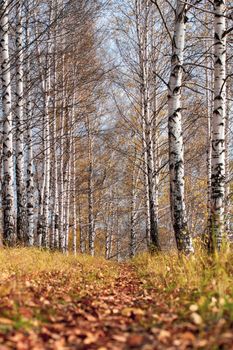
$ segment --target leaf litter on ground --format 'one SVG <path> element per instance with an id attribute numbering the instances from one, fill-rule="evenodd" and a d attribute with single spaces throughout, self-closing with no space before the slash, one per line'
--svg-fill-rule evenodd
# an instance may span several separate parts
<path id="1" fill-rule="evenodd" d="M 144 256 L 144 262 L 137 260 L 120 264 L 86 256 L 66 257 L 60 254 L 20 248 L 18 249 L 1 251 L 0 256 L 1 267 L 0 288 L 0 350 L 16 349 L 21 350 L 38 350 L 42 349 L 55 350 L 69 349 L 92 350 L 116 350 L 139 349 L 145 350 L 220 349 L 233 349 L 232 319 L 223 313 L 212 319 L 205 316 L 199 294 L 193 297 L 193 290 L 185 290 L 181 287 L 167 288 L 168 283 L 163 283 L 153 276 Z M 209 305 L 218 306 L 218 295 L 212 298 Z M 143 269 L 147 269 L 147 273 L 142 273 L 141 262 Z M 230 304 L 230 293 L 228 299 Z"/>

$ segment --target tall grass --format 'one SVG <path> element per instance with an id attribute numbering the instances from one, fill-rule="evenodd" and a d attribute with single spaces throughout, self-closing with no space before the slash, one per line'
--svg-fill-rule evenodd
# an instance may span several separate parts
<path id="1" fill-rule="evenodd" d="M 78 255 L 77 257 L 73 255 L 65 255 L 58 252 L 54 252 L 32 248 L 18 248 L 10 249 L 0 249 L 0 281 L 4 280 L 9 276 L 20 276 L 34 274 L 32 275 L 53 272 L 63 273 L 64 275 L 75 276 L 81 275 L 87 278 L 92 278 L 103 275 L 106 279 L 117 274 L 117 269 L 116 264 L 108 262 L 101 258 L 93 258 L 87 255 Z"/>
<path id="2" fill-rule="evenodd" d="M 133 264 L 141 280 L 143 281 L 145 288 L 154 288 L 165 294 L 176 295 L 176 299 L 177 307 L 181 306 L 180 312 L 185 312 L 190 309 L 197 310 L 201 314 L 203 318 L 217 320 L 223 317 L 233 322 L 233 253 L 232 249 L 225 247 L 220 253 L 210 256 L 198 247 L 195 255 L 179 257 L 176 252 L 166 253 L 161 253 L 157 255 L 142 254 L 138 256 L 133 260 Z"/>

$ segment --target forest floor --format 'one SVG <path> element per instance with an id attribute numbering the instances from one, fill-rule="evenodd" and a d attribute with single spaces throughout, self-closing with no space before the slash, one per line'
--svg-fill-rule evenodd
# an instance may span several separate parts
<path id="1" fill-rule="evenodd" d="M 175 254 L 152 257 L 145 255 L 139 256 L 131 262 L 122 263 L 108 262 L 100 258 L 93 258 L 85 256 L 67 257 L 60 254 L 20 248 L 0 251 L 0 350 L 15 349 L 22 350 L 57 349 L 90 349 L 106 350 L 141 349 L 145 350 L 174 349 L 233 349 L 233 287 L 232 268 L 233 254 L 229 252 L 215 258 L 213 263 L 206 257 L 178 259 Z"/>

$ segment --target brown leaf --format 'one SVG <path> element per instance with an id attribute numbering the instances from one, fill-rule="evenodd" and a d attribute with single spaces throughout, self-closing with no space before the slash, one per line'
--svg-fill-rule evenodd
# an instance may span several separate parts
<path id="1" fill-rule="evenodd" d="M 20 307 L 19 309 L 19 313 L 26 318 L 29 319 L 31 318 L 33 314 L 31 310 L 25 307 Z"/>
<path id="2" fill-rule="evenodd" d="M 0 317 L 0 324 L 8 325 L 12 325 L 13 323 L 13 321 L 7 318 Z"/>
<path id="3" fill-rule="evenodd" d="M 196 339 L 193 333 L 189 332 L 186 332 L 182 334 L 181 337 L 182 340 L 189 341 L 193 343 Z"/>
<path id="4" fill-rule="evenodd" d="M 142 345 L 144 341 L 144 337 L 141 335 L 133 334 L 128 337 L 127 342 L 128 346 L 133 347 L 138 347 Z"/>
<path id="5" fill-rule="evenodd" d="M 171 333 L 169 331 L 165 330 L 161 330 L 158 336 L 158 340 L 163 343 L 167 341 L 171 336 Z"/>
<path id="6" fill-rule="evenodd" d="M 87 332 L 86 334 L 86 338 L 84 339 L 84 343 L 85 345 L 89 345 L 97 342 L 97 341 L 99 337 L 99 336 L 100 335 L 89 332 Z"/>

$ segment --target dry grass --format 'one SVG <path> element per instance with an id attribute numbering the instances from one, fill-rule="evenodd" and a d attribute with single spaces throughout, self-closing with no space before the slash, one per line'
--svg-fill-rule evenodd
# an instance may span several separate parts
<path id="1" fill-rule="evenodd" d="M 19 280 L 25 277 L 34 279 L 39 275 L 41 279 L 44 274 L 50 274 L 58 273 L 59 275 L 68 276 L 71 284 L 73 280 L 77 282 L 77 278 L 87 283 L 89 281 L 97 283 L 107 283 L 116 277 L 118 270 L 116 264 L 108 262 L 101 258 L 95 258 L 85 255 L 79 255 L 76 257 L 72 255 L 67 256 L 57 252 L 51 252 L 34 248 L 18 248 L 14 249 L 0 249 L 0 283 L 10 279 Z"/>
<path id="2" fill-rule="evenodd" d="M 229 248 L 225 248 L 222 252 L 213 256 L 208 255 L 200 249 L 197 250 L 195 255 L 187 257 L 178 257 L 176 252 L 155 255 L 143 254 L 138 256 L 133 260 L 133 264 L 139 276 L 143 281 L 145 288 L 156 288 L 166 295 L 171 295 L 170 302 L 180 308 L 180 313 L 185 315 L 191 311 L 196 309 L 205 320 L 218 320 L 222 318 L 232 323 L 233 319 L 233 251 Z"/>

